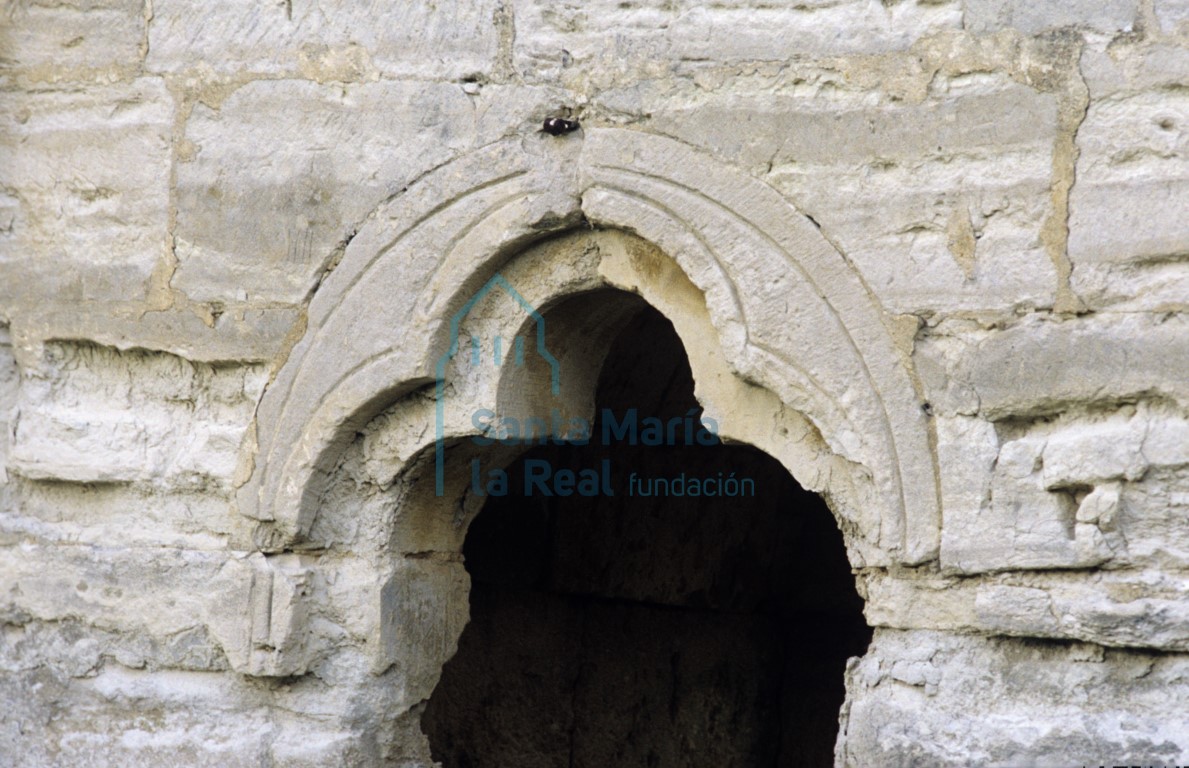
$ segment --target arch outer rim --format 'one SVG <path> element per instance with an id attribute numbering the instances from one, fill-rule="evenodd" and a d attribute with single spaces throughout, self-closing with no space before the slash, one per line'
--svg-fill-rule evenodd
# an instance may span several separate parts
<path id="1" fill-rule="evenodd" d="M 599 167 L 615 168 L 613 153 L 623 154 L 625 146 L 649 145 L 649 151 L 678 157 L 679 161 L 698 165 L 716 180 L 715 186 L 732 185 L 735 192 L 724 197 L 737 200 L 749 197 L 803 225 L 799 233 L 794 226 L 776 235 L 713 194 L 665 176 L 663 164 L 642 162 L 649 172 L 622 168 L 694 191 L 770 241 L 791 267 L 812 278 L 815 265 L 805 264 L 783 246 L 781 237 L 806 240 L 816 253 L 834 254 L 830 270 L 850 274 L 851 286 L 857 286 L 863 301 L 858 305 L 878 321 L 883 337 L 873 327 L 865 330 L 872 339 L 856 340 L 836 306 L 820 288 L 815 289 L 868 374 L 868 388 L 883 410 L 883 423 L 888 433 L 899 500 L 891 511 L 899 512 L 904 538 L 898 558 L 911 564 L 935 558 L 940 536 L 940 509 L 935 501 L 910 509 L 899 437 L 932 451 L 919 409 L 906 422 L 920 429 L 916 439 L 898 433 L 882 388 L 870 372 L 868 356 L 883 357 L 881 365 L 901 375 L 899 400 L 917 403 L 908 374 L 895 360 L 895 347 L 880 317 L 882 308 L 853 267 L 795 206 L 769 185 L 675 140 L 620 128 L 595 128 L 587 132 L 576 173 L 569 194 L 576 210 L 582 212 L 581 195 L 599 185 L 593 175 Z M 318 351 L 318 335 L 328 320 L 347 305 L 355 287 L 396 248 L 401 239 L 452 211 L 458 201 L 477 189 L 515 178 L 526 178 L 525 200 L 534 201 L 556 196 L 557 176 L 545 177 L 514 149 L 520 143 L 507 139 L 494 149 L 489 145 L 448 162 L 409 187 L 409 194 L 423 194 L 453 186 L 441 181 L 461 178 L 460 169 L 479 163 L 488 171 L 489 184 L 471 185 L 428 206 L 416 206 L 424 212 L 392 234 L 391 223 L 400 219 L 403 195 L 383 203 L 348 247 L 351 252 L 327 282 L 331 292 L 313 296 L 310 307 L 311 326 L 299 345 L 301 352 L 297 360 L 291 357 L 281 368 L 302 364 Z M 264 394 L 259 412 L 275 414 L 275 424 L 259 424 L 270 432 L 257 448 L 251 479 L 236 493 L 240 510 L 249 517 L 275 521 L 289 535 L 301 534 L 301 510 L 285 508 L 300 504 L 304 493 L 285 500 L 282 488 L 310 479 L 276 477 L 297 449 L 276 454 L 287 432 L 286 408 L 299 378 L 291 371 L 284 378 L 280 373 Z M 928 468 L 928 473 L 936 490 L 936 465 L 929 454 L 919 463 Z M 723 285 L 734 295 L 739 288 L 736 283 L 724 272 Z M 439 273 L 448 259 L 444 256 L 435 261 L 432 272 Z M 300 421 L 298 436 L 304 436 L 312 420 Z M 710 259 L 720 262 L 724 256 L 708 247 Z M 743 307 L 732 294 L 735 312 L 742 318 Z M 490 162 L 493 157 L 510 163 L 503 166 Z M 323 394 L 339 389 L 338 379 Z M 631 229 L 630 222 L 617 222 L 611 224 Z M 283 392 L 276 387 L 284 380 L 287 384 Z M 481 218 L 466 229 L 481 225 Z"/>

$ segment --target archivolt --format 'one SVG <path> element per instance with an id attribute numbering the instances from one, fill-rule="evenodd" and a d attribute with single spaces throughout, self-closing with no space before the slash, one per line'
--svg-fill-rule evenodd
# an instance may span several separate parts
<path id="1" fill-rule="evenodd" d="M 927 426 L 904 359 L 896 351 L 879 305 L 854 269 L 809 220 L 769 186 L 673 140 L 621 129 L 591 129 L 566 139 L 536 136 L 493 144 L 436 170 L 378 209 L 349 245 L 343 259 L 310 304 L 307 330 L 262 398 L 257 415 L 257 450 L 253 473 L 236 497 L 241 513 L 265 522 L 267 548 L 283 548 L 307 534 L 326 474 L 353 433 L 381 409 L 432 379 L 434 363 L 447 343 L 443 329 L 451 314 L 508 258 L 534 240 L 584 223 L 636 233 L 672 257 L 703 294 L 725 358 L 739 376 L 764 386 L 814 423 L 834 451 L 868 469 L 885 508 L 878 542 L 896 560 L 914 564 L 936 557 L 939 524 L 937 486 Z"/>

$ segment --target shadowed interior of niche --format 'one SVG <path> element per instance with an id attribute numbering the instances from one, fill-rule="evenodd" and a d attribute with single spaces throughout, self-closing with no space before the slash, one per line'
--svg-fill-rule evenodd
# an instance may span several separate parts
<path id="1" fill-rule="evenodd" d="M 737 445 L 632 446 L 593 439 L 588 446 L 534 446 L 509 468 L 509 495 L 490 496 L 468 531 L 463 551 L 471 580 L 470 621 L 421 718 L 435 759 L 448 768 L 809 766 L 832 764 L 846 659 L 864 652 L 871 638 L 834 519 L 820 497 L 802 489 L 778 462 L 752 447 Z M 698 409 L 688 360 L 671 323 L 645 306 L 616 339 L 603 366 L 596 397 L 598 409 L 670 419 Z M 542 459 L 575 470 L 609 464 L 613 495 L 550 497 L 523 494 L 523 462 Z M 646 497 L 628 487 L 631 472 L 639 478 L 716 477 L 721 473 L 754 480 L 754 495 L 746 497 Z"/>

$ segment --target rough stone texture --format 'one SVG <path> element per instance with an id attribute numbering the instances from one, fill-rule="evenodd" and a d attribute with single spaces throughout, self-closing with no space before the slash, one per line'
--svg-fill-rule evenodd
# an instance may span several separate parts
<path id="1" fill-rule="evenodd" d="M 546 109 L 540 88 L 522 93 L 508 104 L 509 90 L 492 86 L 470 96 L 458 85 L 392 81 L 344 86 L 288 80 L 245 84 L 214 107 L 198 104 L 186 126 L 187 158 L 178 170 L 177 270 L 170 285 L 199 302 L 296 304 L 304 300 L 330 259 L 355 233 L 376 205 L 400 192 L 415 178 L 471 148 L 487 143 Z"/>
<path id="2" fill-rule="evenodd" d="M 1027 34 L 1036 34 L 1062 27 L 1076 27 L 1106 33 L 1130 31 L 1139 11 L 1139 4 L 1134 0 L 1073 0 L 1064 3 L 1032 2 L 1025 0 L 1008 0 L 1002 3 L 991 0 L 964 0 L 964 28 L 980 35 L 1006 29 L 1014 29 Z"/>
<path id="3" fill-rule="evenodd" d="M 961 762 L 991 766 L 1043 765 L 1097 763 L 1105 753 L 1117 764 L 1176 764 L 1184 753 L 1184 726 L 1176 718 L 1163 716 L 1170 703 L 1185 695 L 1185 663 L 1182 658 L 1139 651 L 1109 651 L 1093 645 L 954 636 L 924 631 L 878 631 L 868 655 L 848 670 L 848 689 L 854 701 L 844 715 L 845 739 L 840 739 L 835 761 L 840 765 L 903 764 L 938 766 Z M 947 712 L 945 718 L 919 717 L 922 711 Z"/>
<path id="4" fill-rule="evenodd" d="M 147 67 L 156 72 L 212 72 L 231 75 L 294 75 L 313 80 L 335 80 L 397 76 L 444 80 L 488 74 L 492 66 L 502 33 L 498 21 L 502 6 L 493 0 L 436 2 L 396 2 L 365 4 L 328 0 L 263 4 L 243 0 L 217 5 L 194 4 L 181 0 L 168 0 L 152 4 L 153 19 L 148 34 Z"/>
<path id="5" fill-rule="evenodd" d="M 1186 293 L 1184 198 L 1189 194 L 1189 99 L 1181 87 L 1189 78 L 1189 54 L 1182 46 L 1156 45 L 1125 59 L 1109 52 L 1086 51 L 1082 63 L 1092 100 L 1078 134 L 1078 182 L 1071 197 L 1069 256 L 1074 265 L 1073 286 L 1092 306 L 1109 306 L 1113 308 L 1183 309 Z"/>
<path id="6" fill-rule="evenodd" d="M 0 291 L 9 306 L 45 301 L 78 303 L 142 299 L 155 266 L 166 254 L 171 172 L 170 143 L 174 103 L 164 84 L 156 78 L 140 78 L 130 82 L 81 89 L 64 84 L 28 92 L 4 91 L 3 132 L 0 136 L 0 236 L 5 244 L 2 260 L 7 277 Z"/>
<path id="7" fill-rule="evenodd" d="M 453 0 L 445 2 L 14 0 L 0 9 L 0 765 L 431 765 L 421 714 L 467 623 L 469 581 L 459 553 L 477 505 L 460 470 L 434 495 L 432 376 L 454 314 L 497 268 L 548 316 L 568 381 L 588 386 L 625 311 L 646 300 L 673 321 L 695 375 L 698 399 L 729 437 L 768 452 L 832 507 L 876 640 L 848 669 L 838 765 L 1184 764 L 1189 731 L 1177 705 L 1189 695 L 1189 217 L 1189 8 L 1183 0 L 812 0 L 795 4 Z M 549 400 L 538 379 L 452 362 L 446 419 L 452 462 L 465 465 L 474 406 L 529 410 Z M 466 320 L 476 334 L 521 334 L 524 314 L 489 301 Z M 577 118 L 582 129 L 557 138 L 538 131 L 546 116 Z M 561 404 L 579 413 L 590 395 L 579 385 Z M 622 292 L 583 305 L 566 302 L 594 289 Z"/>
<path id="8" fill-rule="evenodd" d="M 76 0 L 64 2 L 35 1 L 6 3 L 6 24 L 0 32 L 0 45 L 8 72 L 31 81 L 68 81 L 74 79 L 106 78 L 134 71 L 142 57 L 146 23 L 146 7 L 138 0 Z"/>
<path id="9" fill-rule="evenodd" d="M 710 4 L 653 0 L 627 5 L 613 1 L 553 3 L 546 0 L 531 0 L 516 8 L 517 32 L 514 60 L 518 70 L 531 78 L 557 78 L 566 83 L 611 80 L 615 72 L 634 71 L 639 74 L 661 75 L 690 62 L 734 63 L 760 61 L 783 61 L 799 55 L 826 56 L 871 54 L 906 49 L 920 36 L 961 27 L 961 12 L 957 2 L 912 2 L 883 4 L 869 0 L 812 1 L 789 6 L 751 3 L 739 0 Z"/>

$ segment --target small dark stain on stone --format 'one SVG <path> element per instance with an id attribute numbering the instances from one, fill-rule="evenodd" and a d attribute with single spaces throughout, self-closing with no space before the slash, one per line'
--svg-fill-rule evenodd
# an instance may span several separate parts
<path id="1" fill-rule="evenodd" d="M 573 132 L 579 128 L 579 122 L 557 117 L 550 117 L 545 120 L 541 130 L 553 136 L 559 136 Z"/>

